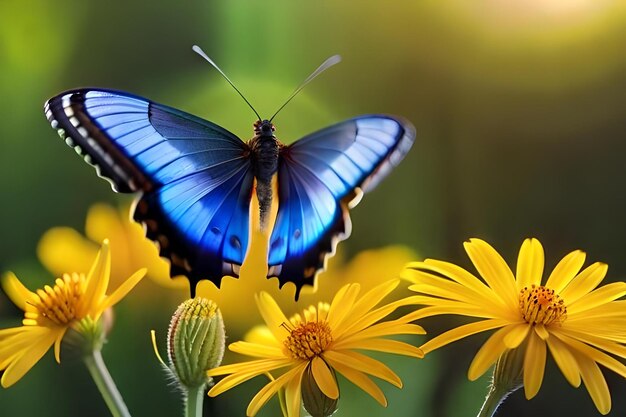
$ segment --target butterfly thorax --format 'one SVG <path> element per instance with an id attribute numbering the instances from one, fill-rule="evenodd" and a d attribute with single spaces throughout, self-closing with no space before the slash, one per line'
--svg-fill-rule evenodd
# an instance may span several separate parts
<path id="1" fill-rule="evenodd" d="M 267 120 L 254 122 L 255 135 L 248 143 L 250 147 L 253 170 L 256 180 L 256 192 L 259 202 L 260 212 L 261 228 L 264 229 L 267 224 L 267 217 L 270 211 L 272 200 L 272 192 L 271 181 L 278 169 L 278 162 L 279 150 L 282 145 L 274 135 L 275 127 Z"/>

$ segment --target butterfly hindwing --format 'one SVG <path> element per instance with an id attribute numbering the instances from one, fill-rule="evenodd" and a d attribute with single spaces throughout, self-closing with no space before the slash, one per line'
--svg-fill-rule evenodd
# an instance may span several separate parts
<path id="1" fill-rule="evenodd" d="M 348 209 L 357 203 L 361 191 L 369 191 L 404 157 L 412 145 L 415 137 L 414 127 L 407 121 L 393 116 L 372 115 L 354 118 L 309 135 L 281 150 L 278 175 L 278 189 L 279 205 L 277 217 L 269 242 L 268 275 L 278 277 L 281 285 L 290 281 L 296 284 L 296 296 L 304 284 L 312 284 L 316 273 L 323 267 L 326 256 L 334 251 L 337 242 L 348 237 L 351 229 Z"/>
<path id="2" fill-rule="evenodd" d="M 189 277 L 193 291 L 198 280 L 209 279 L 219 286 L 223 275 L 236 275 L 244 259 L 248 245 L 249 207 L 253 184 L 253 179 L 248 146 L 233 134 L 214 124 L 181 111 L 124 93 L 106 90 L 81 89 L 67 92 L 51 99 L 46 104 L 45 109 L 48 119 L 70 146 L 74 147 L 119 192 L 143 192 L 133 216 L 146 225 L 148 237 L 159 242 L 161 255 L 169 257 L 172 262 L 172 275 L 182 273 Z"/>

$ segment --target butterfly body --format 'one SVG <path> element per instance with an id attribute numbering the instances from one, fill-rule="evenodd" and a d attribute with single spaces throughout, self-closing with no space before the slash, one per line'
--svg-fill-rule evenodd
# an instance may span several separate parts
<path id="1" fill-rule="evenodd" d="M 256 181 L 256 194 L 259 202 L 260 214 L 260 223 L 262 231 L 266 229 L 273 195 L 272 184 L 272 180 L 278 170 L 280 148 L 284 146 L 279 142 L 274 134 L 275 128 L 269 120 L 256 121 L 254 125 L 255 136 L 247 143 L 250 148 L 252 168 Z"/>
<path id="2" fill-rule="evenodd" d="M 303 285 L 310 285 L 339 241 L 348 237 L 351 230 L 349 211 L 356 203 L 355 197 L 369 191 L 401 161 L 414 143 L 415 131 L 411 123 L 401 117 L 375 114 L 355 117 L 310 134 L 289 145 L 281 144 L 274 134 L 274 126 L 267 120 L 255 122 L 255 136 L 246 142 L 216 124 L 176 109 L 128 93 L 101 89 L 79 89 L 65 92 L 47 101 L 44 108 L 48 120 L 68 145 L 74 148 L 118 192 L 139 194 L 133 215 L 135 220 L 144 224 L 147 236 L 158 244 L 161 256 L 170 260 L 170 275 L 185 275 L 190 279 L 192 295 L 198 280 L 209 279 L 219 287 L 223 275 L 238 276 L 249 247 L 251 216 L 259 216 L 262 228 L 268 228 L 270 208 L 276 198 L 278 207 L 274 224 L 269 234 L 267 261 L 269 277 L 278 277 L 280 286 L 292 281 L 296 287 L 296 298 Z M 260 213 L 251 213 L 250 202 L 255 191 L 259 201 Z"/>

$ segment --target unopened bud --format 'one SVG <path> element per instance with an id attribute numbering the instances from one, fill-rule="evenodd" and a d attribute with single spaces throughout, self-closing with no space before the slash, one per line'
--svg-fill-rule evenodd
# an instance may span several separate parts
<path id="1" fill-rule="evenodd" d="M 172 317 L 168 334 L 168 348 L 169 366 L 181 384 L 188 388 L 204 386 L 211 380 L 206 376 L 206 371 L 218 366 L 222 361 L 225 345 L 225 333 L 223 321 L 220 311 L 213 301 L 201 297 L 197 297 L 186 301 L 179 306 Z"/>
<path id="2" fill-rule="evenodd" d="M 316 382 L 310 366 L 308 366 L 302 378 L 302 399 L 304 407 L 311 415 L 313 417 L 330 417 L 337 409 L 338 402 L 339 398 L 333 399 L 328 397 L 321 391 Z M 334 370 L 331 367 L 330 369 L 336 381 L 336 376 Z"/>
<path id="3" fill-rule="evenodd" d="M 73 326 L 69 327 L 63 339 L 64 352 L 70 357 L 83 357 L 94 354 L 92 352 L 100 351 L 106 340 L 107 334 L 111 331 L 113 324 L 113 310 L 110 308 L 105 310 L 98 320 L 93 320 L 89 315 L 77 321 Z"/>

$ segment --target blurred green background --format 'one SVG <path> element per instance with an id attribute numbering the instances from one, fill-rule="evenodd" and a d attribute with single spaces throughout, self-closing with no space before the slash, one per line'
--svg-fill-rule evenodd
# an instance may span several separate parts
<path id="1" fill-rule="evenodd" d="M 403 114 L 417 126 L 418 137 L 413 150 L 399 168 L 352 212 L 353 236 L 341 245 L 347 254 L 391 244 L 404 244 L 424 256 L 451 260 L 469 267 L 461 242 L 472 236 L 488 240 L 512 263 L 524 237 L 535 236 L 545 245 L 548 268 L 573 248 L 586 250 L 589 260 L 609 263 L 609 280 L 626 279 L 623 239 L 626 235 L 626 140 L 626 4 L 618 0 L 549 0 L 458 2 L 452 0 L 389 2 L 361 0 L 236 2 L 191 0 L 184 2 L 121 1 L 97 2 L 26 0 L 1 0 L 0 11 L 0 270 L 13 270 L 31 289 L 51 280 L 34 256 L 38 239 L 50 226 L 67 225 L 83 230 L 86 209 L 95 201 L 126 202 L 65 146 L 45 120 L 42 110 L 43 101 L 71 87 L 96 86 L 129 91 L 210 119 L 248 140 L 254 115 L 216 72 L 190 49 L 197 42 L 218 63 L 263 116 L 271 114 L 310 71 L 331 54 L 340 53 L 344 60 L 305 89 L 276 119 L 278 137 L 286 144 L 316 129 L 361 113 Z M 419 363 L 394 359 L 389 362 L 405 381 L 404 390 L 387 389 L 390 406 L 385 411 L 362 392 L 352 391 L 344 381 L 339 416 L 374 415 L 458 417 L 476 414 L 486 391 L 487 378 L 471 384 L 464 375 L 482 338 L 476 337 L 434 353 Z M 103 353 L 133 415 L 179 415 L 180 402 L 152 355 L 147 331 L 155 327 L 163 334 L 178 299 L 157 288 L 146 303 L 125 301 L 116 309 L 117 325 Z M 0 415 L 24 416 L 108 415 L 96 390 L 81 366 L 69 360 L 58 367 L 49 353 L 18 385 L 0 392 Z M 500 416 L 598 415 L 584 388 L 573 390 L 550 362 L 542 389 L 534 400 L 527 402 L 519 391 L 502 407 Z M 206 404 L 214 415 L 241 416 L 259 380 Z M 614 401 L 612 416 L 626 415 L 626 382 L 606 371 Z M 16 326 L 22 314 L 3 296 L 0 300 L 1 326 Z M 433 333 L 451 324 L 440 319 L 422 323 Z M 274 399 L 261 415 L 278 414 Z"/>

